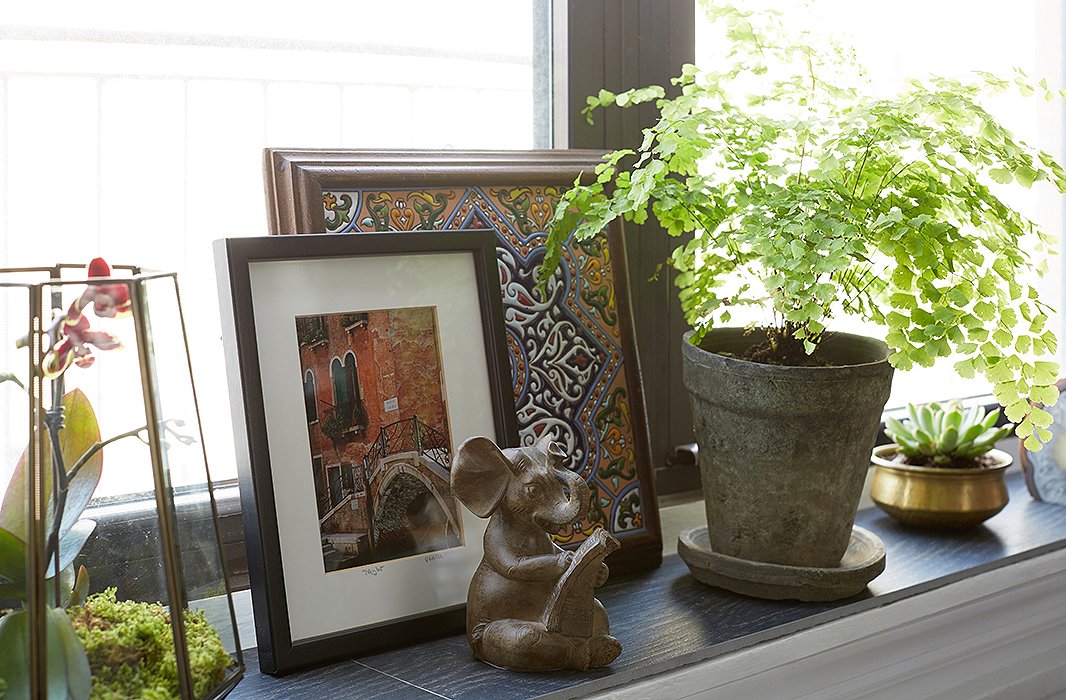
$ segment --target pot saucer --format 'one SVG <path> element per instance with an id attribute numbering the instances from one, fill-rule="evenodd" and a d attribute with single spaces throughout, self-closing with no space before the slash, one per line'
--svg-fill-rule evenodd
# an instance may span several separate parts
<path id="1" fill-rule="evenodd" d="M 792 599 L 804 601 L 828 601 L 851 597 L 863 591 L 868 583 L 882 573 L 885 567 L 885 550 L 883 542 L 874 534 L 858 526 L 853 527 L 850 541 L 839 567 L 802 567 L 744 560 L 714 552 L 710 544 L 706 526 L 681 531 L 678 543 L 678 553 L 688 566 L 694 577 L 703 583 L 745 595 L 770 599 Z"/>

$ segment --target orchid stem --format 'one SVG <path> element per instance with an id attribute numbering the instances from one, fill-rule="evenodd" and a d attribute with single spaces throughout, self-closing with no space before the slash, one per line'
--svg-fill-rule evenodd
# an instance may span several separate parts
<path id="1" fill-rule="evenodd" d="M 45 424 L 49 434 L 52 450 L 53 496 L 55 503 L 52 526 L 45 546 L 45 561 L 53 561 L 54 571 L 54 578 L 58 581 L 59 572 L 58 539 L 66 502 L 69 481 L 63 461 L 60 438 L 60 432 L 64 427 L 64 418 L 65 410 L 62 400 L 64 392 L 64 381 L 62 375 L 52 381 L 53 397 L 52 407 L 46 411 Z M 59 604 L 59 593 L 57 585 L 55 598 L 57 608 Z"/>
<path id="2" fill-rule="evenodd" d="M 73 479 L 78 472 L 95 454 L 108 445 L 121 439 L 137 436 L 138 433 L 147 430 L 147 425 L 119 434 L 107 439 L 93 444 L 73 465 L 68 475 L 68 479 Z"/>
<path id="3" fill-rule="evenodd" d="M 58 499 L 51 529 L 45 551 L 50 560 L 54 558 L 56 570 L 55 574 L 58 578 L 58 541 L 63 519 L 69 485 L 78 473 L 90 459 L 106 446 L 121 439 L 135 436 L 142 431 L 146 430 L 147 426 L 142 426 L 95 443 L 81 455 L 68 472 L 63 468 L 62 457 L 59 447 L 58 431 L 63 426 L 53 429 L 51 419 L 47 423 L 52 438 L 54 467 L 57 479 L 60 482 L 57 489 Z"/>
<path id="4" fill-rule="evenodd" d="M 0 374 L 0 383 L 7 382 L 9 381 L 14 383 L 18 386 L 24 391 L 27 390 L 25 385 L 15 374 L 11 373 L 7 373 L 3 374 Z"/>

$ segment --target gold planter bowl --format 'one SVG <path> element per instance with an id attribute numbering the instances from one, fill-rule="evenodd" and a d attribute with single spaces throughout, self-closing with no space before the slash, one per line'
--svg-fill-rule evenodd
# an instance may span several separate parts
<path id="1" fill-rule="evenodd" d="M 1006 505 L 1009 498 L 1005 480 L 1005 470 L 1012 464 L 1012 457 L 1003 451 L 992 450 L 988 453 L 996 462 L 994 467 L 961 469 L 908 466 L 891 461 L 898 449 L 895 443 L 874 448 L 871 460 L 875 464 L 870 497 L 886 513 L 906 524 L 919 527 L 941 529 L 958 529 L 976 526 L 1000 512 Z"/>

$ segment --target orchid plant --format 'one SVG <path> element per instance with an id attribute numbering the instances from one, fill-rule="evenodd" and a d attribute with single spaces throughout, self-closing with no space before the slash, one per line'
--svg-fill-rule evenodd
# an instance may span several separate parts
<path id="1" fill-rule="evenodd" d="M 65 609 L 84 604 L 89 590 L 89 573 L 83 565 L 75 572 L 73 563 L 97 525 L 82 516 L 101 478 L 104 446 L 133 435 L 143 438 L 144 426 L 103 439 L 94 410 L 82 390 L 64 391 L 64 374 L 73 364 L 84 369 L 95 362 L 94 350 L 107 351 L 123 347 L 120 340 L 108 332 L 92 328 L 87 313 L 90 308 L 98 318 L 119 318 L 130 315 L 130 293 L 126 283 L 107 283 L 112 271 L 104 260 L 97 257 L 87 268 L 92 281 L 64 312 L 58 313 L 46 334 L 46 350 L 38 372 L 51 382 L 52 405 L 40 420 L 48 434 L 50 448 L 42 456 L 44 498 L 49 505 L 45 518 L 45 549 L 49 602 L 46 617 L 48 696 L 79 700 L 90 696 L 92 679 L 88 658 Z M 27 512 L 31 498 L 26 492 L 27 455 L 25 451 L 17 464 L 0 508 L 0 600 L 26 602 Z M 0 676 L 8 697 L 29 697 L 29 612 L 23 608 L 0 610 Z M 26 386 L 12 374 L 5 374 L 0 379 Z M 23 348 L 31 342 L 27 336 L 15 344 Z"/>

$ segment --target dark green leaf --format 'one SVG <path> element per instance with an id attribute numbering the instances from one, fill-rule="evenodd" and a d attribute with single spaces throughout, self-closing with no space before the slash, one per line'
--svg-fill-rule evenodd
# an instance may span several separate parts
<path id="1" fill-rule="evenodd" d="M 45 615 L 45 627 L 47 651 L 47 700 L 85 700 L 89 697 L 91 688 L 91 673 L 86 654 L 77 637 L 69 618 L 63 609 L 48 608 Z M 29 657 L 29 611 L 21 610 L 0 617 L 0 676 L 6 681 L 7 698 L 30 698 Z"/>
<path id="2" fill-rule="evenodd" d="M 0 617 L 0 675 L 7 683 L 7 698 L 30 698 L 29 657 L 29 611 L 21 610 Z M 47 700 L 68 700 L 69 695 L 68 680 L 68 661 L 65 645 L 69 643 L 63 623 L 53 613 L 61 615 L 70 634 L 74 634 L 66 613 L 61 609 L 48 609 L 45 618 L 47 645 Z M 84 652 L 75 637 L 74 641 L 84 662 L 81 671 L 88 675 L 88 663 Z M 88 693 L 74 697 L 80 700 L 88 697 Z M 71 659 L 77 664 L 77 653 Z"/>
<path id="3" fill-rule="evenodd" d="M 0 597 L 22 598 L 25 594 L 26 551 L 24 542 L 8 530 L 0 528 Z"/>
<path id="4" fill-rule="evenodd" d="M 59 700 L 87 700 L 91 694 L 92 677 L 87 655 L 76 634 L 71 621 L 63 608 L 49 608 L 48 613 L 48 648 L 49 678 L 52 679 L 52 665 L 58 665 L 65 669 L 65 687 L 63 693 L 58 693 L 58 688 L 49 687 L 49 697 Z"/>
<path id="5" fill-rule="evenodd" d="M 15 611 L 0 617 L 0 677 L 4 678 L 7 685 L 7 696 L 13 698 L 30 698 L 30 684 L 29 673 L 30 667 L 29 650 L 28 613 L 24 611 Z"/>

